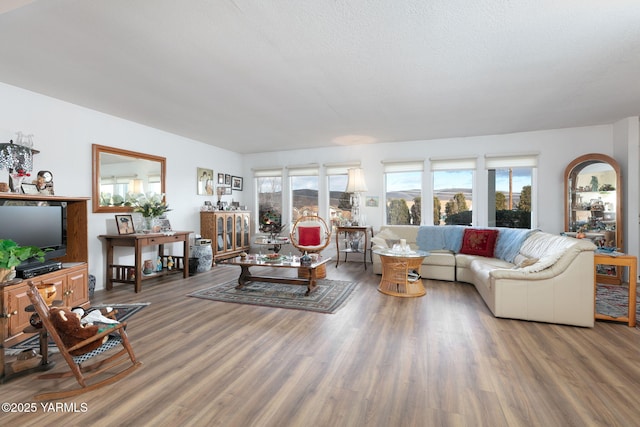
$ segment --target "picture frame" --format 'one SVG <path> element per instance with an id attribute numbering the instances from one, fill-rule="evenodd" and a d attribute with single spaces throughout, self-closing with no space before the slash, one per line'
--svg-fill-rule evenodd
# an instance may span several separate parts
<path id="1" fill-rule="evenodd" d="M 197 194 L 199 195 L 212 196 L 214 193 L 214 185 L 213 181 L 214 173 L 212 169 L 197 167 Z"/>
<path id="2" fill-rule="evenodd" d="M 225 179 L 225 174 L 221 173 L 218 173 L 217 178 L 217 183 L 221 185 L 224 185 Z"/>
<path id="3" fill-rule="evenodd" d="M 365 206 L 368 207 L 378 207 L 379 205 L 379 196 L 368 196 L 366 197 Z"/>
<path id="4" fill-rule="evenodd" d="M 225 174 L 224 176 L 225 178 L 224 185 L 231 186 L 231 175 L 229 174 Z"/>
<path id="5" fill-rule="evenodd" d="M 232 176 L 231 181 L 231 186 L 232 190 L 241 191 L 243 190 L 243 178 L 241 177 L 236 176 Z"/>
<path id="6" fill-rule="evenodd" d="M 118 232 L 121 235 L 135 234 L 135 228 L 133 219 L 132 215 L 126 214 L 124 215 L 115 215 L 116 224 Z"/>
<path id="7" fill-rule="evenodd" d="M 157 224 L 159 225 L 161 233 L 162 232 L 172 231 L 171 225 L 169 219 L 163 218 L 161 218 L 157 220 Z"/>
<path id="8" fill-rule="evenodd" d="M 231 186 L 226 186 L 228 187 L 224 187 L 225 189 L 224 195 L 230 195 L 232 194 L 232 190 Z"/>
<path id="9" fill-rule="evenodd" d="M 39 191 L 36 184 L 28 183 L 22 183 L 21 185 L 21 189 L 24 194 L 39 194 Z"/>

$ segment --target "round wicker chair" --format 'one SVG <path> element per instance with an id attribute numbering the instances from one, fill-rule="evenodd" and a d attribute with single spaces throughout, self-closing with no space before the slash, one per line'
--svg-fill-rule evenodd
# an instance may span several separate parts
<path id="1" fill-rule="evenodd" d="M 328 246 L 331 240 L 331 229 L 320 216 L 306 215 L 299 218 L 294 224 L 290 233 L 290 240 L 292 245 L 302 253 L 314 254 L 318 254 Z M 318 279 L 326 277 L 326 268 L 324 264 L 318 267 L 317 274 Z M 301 269 L 298 276 L 307 274 L 305 269 Z"/>

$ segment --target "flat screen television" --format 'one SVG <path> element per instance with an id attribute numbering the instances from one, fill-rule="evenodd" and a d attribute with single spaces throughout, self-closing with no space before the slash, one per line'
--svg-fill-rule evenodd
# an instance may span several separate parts
<path id="1" fill-rule="evenodd" d="M 65 256 L 67 249 L 67 203 L 60 201 L 44 201 L 0 200 L 0 239 L 11 239 L 21 246 L 35 246 L 45 250 L 45 261 Z M 32 259 L 23 262 L 23 264 L 36 264 L 37 260 Z"/>

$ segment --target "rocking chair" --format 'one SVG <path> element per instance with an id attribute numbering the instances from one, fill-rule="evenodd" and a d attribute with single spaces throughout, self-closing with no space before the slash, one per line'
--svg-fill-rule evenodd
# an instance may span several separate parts
<path id="1" fill-rule="evenodd" d="M 41 393 L 35 396 L 36 400 L 51 400 L 71 397 L 114 383 L 126 376 L 134 370 L 141 366 L 141 362 L 137 361 L 125 330 L 126 322 L 121 322 L 94 336 L 83 341 L 72 347 L 65 346 L 60 336 L 53 325 L 50 316 L 50 310 L 33 282 L 29 282 L 29 288 L 27 294 L 46 331 L 56 344 L 60 353 L 70 368 L 70 371 L 39 375 L 37 379 L 53 379 L 74 376 L 81 387 L 62 391 Z M 74 356 L 69 353 L 96 341 L 102 341 L 105 336 L 109 336 L 108 340 L 96 349 L 80 356 Z M 88 360 L 118 346 L 123 348 L 116 353 L 101 357 L 93 364 L 87 366 L 82 364 Z M 111 375 L 98 381 L 88 381 L 95 376 L 122 364 L 126 364 L 124 368 L 120 367 L 114 372 L 105 375 Z"/>

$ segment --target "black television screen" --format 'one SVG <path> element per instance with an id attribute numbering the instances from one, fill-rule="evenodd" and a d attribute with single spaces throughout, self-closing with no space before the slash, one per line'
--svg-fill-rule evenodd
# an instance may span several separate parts
<path id="1" fill-rule="evenodd" d="M 66 203 L 49 201 L 7 201 L 0 201 L 0 239 L 10 239 L 22 246 L 35 246 L 47 250 L 44 257 L 48 260 L 66 255 L 67 238 L 66 233 Z"/>

